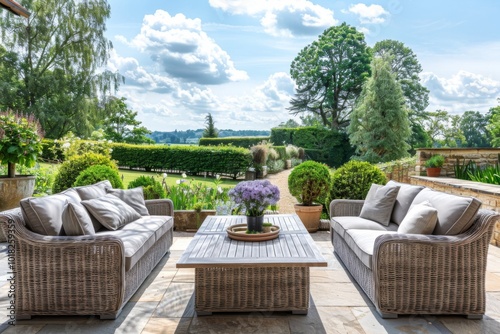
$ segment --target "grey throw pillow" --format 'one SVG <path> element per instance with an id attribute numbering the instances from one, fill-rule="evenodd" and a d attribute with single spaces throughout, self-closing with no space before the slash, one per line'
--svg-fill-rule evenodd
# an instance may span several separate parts
<path id="1" fill-rule="evenodd" d="M 98 198 L 103 196 L 106 195 L 106 189 L 111 188 L 112 188 L 110 181 L 106 180 L 105 181 L 101 181 L 92 185 L 76 187 L 73 189 L 76 189 L 82 200 L 88 200 Z"/>
<path id="2" fill-rule="evenodd" d="M 68 202 L 78 203 L 80 199 L 78 195 L 74 189 L 69 189 L 64 192 L 48 196 L 35 198 L 27 198 L 20 201 L 21 210 L 26 222 L 26 224 L 31 231 L 43 235 L 55 236 L 64 235 L 62 216 L 63 211 Z"/>
<path id="3" fill-rule="evenodd" d="M 141 187 L 125 190 L 119 189 L 115 189 L 107 188 L 107 192 L 119 198 L 126 203 L 136 210 L 141 216 L 149 216 L 149 213 L 146 207 L 144 197 L 143 188 Z"/>
<path id="4" fill-rule="evenodd" d="M 433 207 L 437 209 L 438 213 L 438 221 L 432 234 L 439 235 L 456 235 L 467 231 L 473 223 L 475 216 L 481 205 L 481 201 L 475 198 L 455 195 L 433 190 L 426 188 L 419 193 L 415 198 L 412 204 L 418 204 L 425 201 L 429 201 Z"/>
<path id="5" fill-rule="evenodd" d="M 66 205 L 62 214 L 63 226 L 64 230 L 68 236 L 88 235 L 94 235 L 96 232 L 90 216 L 84 206 L 80 204 L 72 203 L 71 202 Z"/>
<path id="6" fill-rule="evenodd" d="M 400 186 L 400 189 L 398 193 L 391 217 L 391 221 L 399 225 L 403 220 L 408 212 L 411 205 L 414 199 L 420 191 L 424 190 L 424 186 L 420 186 L 402 183 L 396 182 L 392 180 L 386 184 Z"/>
<path id="7" fill-rule="evenodd" d="M 429 201 L 425 201 L 421 203 L 411 206 L 407 214 L 401 223 L 398 229 L 398 233 L 415 234 L 432 234 L 433 231 L 437 223 L 438 215 L 437 209 L 433 207 Z"/>
<path id="8" fill-rule="evenodd" d="M 386 226 L 389 225 L 392 212 L 400 187 L 395 185 L 390 185 L 390 184 L 383 186 L 375 184 L 372 184 L 364 203 L 360 215 L 361 218 L 372 220 Z"/>
<path id="9" fill-rule="evenodd" d="M 81 202 L 87 209 L 90 213 L 93 216 L 105 227 L 110 230 L 115 230 L 142 217 L 133 208 L 112 194 L 108 194 L 99 198 L 89 200 L 85 200 Z"/>

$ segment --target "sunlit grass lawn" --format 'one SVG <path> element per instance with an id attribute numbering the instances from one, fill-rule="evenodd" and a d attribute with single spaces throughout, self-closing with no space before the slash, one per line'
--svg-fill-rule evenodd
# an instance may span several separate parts
<path id="1" fill-rule="evenodd" d="M 147 176 L 152 176 L 161 183 L 163 179 L 162 174 L 163 173 L 141 171 L 127 170 L 120 169 L 119 174 L 123 181 L 124 187 L 126 189 L 129 183 L 137 178 L 142 175 Z M 200 183 L 204 184 L 208 186 L 213 185 L 215 178 L 211 177 L 193 176 L 187 175 L 186 181 L 189 182 Z M 167 186 L 172 186 L 176 184 L 177 180 L 183 179 L 181 174 L 166 173 L 168 174 L 166 180 Z M 219 186 L 226 187 L 233 187 L 242 180 L 235 180 L 228 178 L 222 178 L 222 182 Z M 40 163 L 41 166 L 57 168 L 59 164 Z"/>

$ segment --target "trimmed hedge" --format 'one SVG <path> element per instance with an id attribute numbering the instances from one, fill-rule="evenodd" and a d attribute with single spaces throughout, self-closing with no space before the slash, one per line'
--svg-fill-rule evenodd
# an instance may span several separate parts
<path id="1" fill-rule="evenodd" d="M 170 146 L 160 145 L 143 145 L 121 144 L 113 144 L 112 158 L 117 161 L 120 167 L 137 168 L 143 168 L 147 171 L 156 170 L 162 170 L 184 172 L 191 174 L 198 174 L 204 172 L 208 172 L 214 174 L 222 174 L 237 177 L 240 173 L 244 173 L 252 163 L 252 155 L 248 149 L 232 147 L 207 147 L 174 145 Z"/>
<path id="2" fill-rule="evenodd" d="M 269 141 L 270 137 L 264 136 L 256 136 L 252 137 L 233 137 L 211 138 L 206 138 L 202 137 L 199 141 L 199 146 L 221 146 L 219 145 L 232 146 L 246 148 L 250 148 L 250 147 L 258 144 L 263 141 Z"/>
<path id="3" fill-rule="evenodd" d="M 276 143 L 290 144 L 304 148 L 307 158 L 316 161 L 324 163 L 332 167 L 336 167 L 340 166 L 349 160 L 354 151 L 349 142 L 348 135 L 334 130 L 317 127 L 300 127 L 298 128 L 275 128 L 271 129 L 271 142 Z"/>

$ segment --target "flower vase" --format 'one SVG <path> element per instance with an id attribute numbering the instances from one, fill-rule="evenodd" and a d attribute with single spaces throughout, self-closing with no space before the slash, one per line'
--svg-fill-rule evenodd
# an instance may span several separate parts
<path id="1" fill-rule="evenodd" d="M 263 215 L 259 216 L 247 216 L 247 228 L 249 231 L 262 232 L 262 229 L 264 217 Z"/>

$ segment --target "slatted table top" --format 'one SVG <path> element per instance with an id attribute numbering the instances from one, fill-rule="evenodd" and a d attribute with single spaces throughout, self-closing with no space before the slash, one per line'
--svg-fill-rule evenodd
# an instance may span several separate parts
<path id="1" fill-rule="evenodd" d="M 297 215 L 265 215 L 264 221 L 280 227 L 280 233 L 278 238 L 272 240 L 256 242 L 239 241 L 231 239 L 227 236 L 226 229 L 232 225 L 246 223 L 246 216 L 208 216 L 175 266 L 179 268 L 238 267 L 291 267 L 295 266 L 304 267 L 326 267 L 327 263 Z"/>

